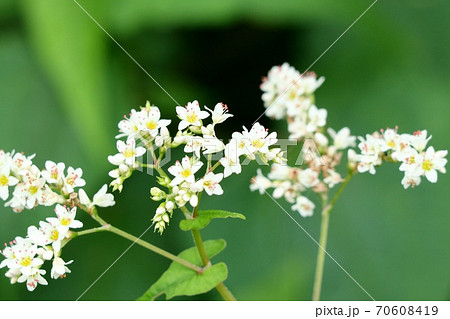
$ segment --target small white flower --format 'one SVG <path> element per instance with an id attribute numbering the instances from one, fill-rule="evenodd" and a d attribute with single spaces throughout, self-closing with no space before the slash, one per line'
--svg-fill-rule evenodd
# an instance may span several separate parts
<path id="1" fill-rule="evenodd" d="M 237 140 L 231 140 L 225 147 L 224 158 L 220 159 L 220 163 L 224 168 L 224 176 L 225 178 L 229 176 L 233 173 L 238 174 L 240 174 L 242 169 L 239 161 L 238 148 Z"/>
<path id="2" fill-rule="evenodd" d="M 9 196 L 9 186 L 13 186 L 17 184 L 19 180 L 13 176 L 9 176 L 9 167 L 6 167 L 6 165 L 2 166 L 0 166 L 0 197 L 2 200 L 6 200 Z"/>
<path id="3" fill-rule="evenodd" d="M 71 209 L 64 206 L 58 204 L 55 208 L 55 212 L 58 218 L 51 217 L 46 219 L 49 223 L 51 225 L 58 228 L 58 232 L 64 236 L 70 228 L 74 229 L 84 227 L 81 221 L 75 220 L 76 214 L 76 206 Z"/>
<path id="4" fill-rule="evenodd" d="M 22 282 L 26 282 L 27 289 L 30 291 L 34 291 L 38 284 L 43 285 L 47 285 L 48 283 L 44 277 L 41 275 L 45 275 L 46 271 L 38 268 L 32 268 L 29 274 L 26 275 L 24 274 L 17 279 L 17 282 L 22 283 Z"/>
<path id="5" fill-rule="evenodd" d="M 296 202 L 292 207 L 292 210 L 295 210 L 299 212 L 302 217 L 308 217 L 313 215 L 314 207 L 315 209 L 315 204 L 307 198 L 303 196 L 298 196 Z"/>
<path id="6" fill-rule="evenodd" d="M 428 138 L 427 135 L 427 130 L 419 130 L 413 133 L 413 135 L 409 135 L 410 142 L 413 147 L 419 152 L 421 152 L 425 149 L 428 142 L 432 137 L 431 134 Z"/>
<path id="7" fill-rule="evenodd" d="M 355 145 L 356 137 L 351 135 L 350 130 L 348 127 L 344 127 L 336 133 L 331 127 L 327 130 L 329 134 L 333 140 L 333 145 L 335 146 L 337 150 L 343 150 L 349 147 L 354 147 Z"/>
<path id="8" fill-rule="evenodd" d="M 258 169 L 257 172 L 257 176 L 256 176 L 251 180 L 250 189 L 251 191 L 255 191 L 258 190 L 261 195 L 265 193 L 265 192 L 268 188 L 272 187 L 272 182 L 267 178 L 263 175 L 260 169 Z"/>
<path id="9" fill-rule="evenodd" d="M 314 105 L 313 105 L 309 108 L 308 112 L 308 116 L 309 120 L 305 129 L 309 132 L 315 132 L 317 129 L 326 125 L 327 111 L 326 109 L 319 109 Z"/>
<path id="10" fill-rule="evenodd" d="M 218 124 L 223 122 L 230 117 L 234 117 L 233 116 L 232 114 L 227 114 L 228 112 L 228 106 L 222 103 L 217 103 L 213 111 L 205 106 L 205 110 L 206 109 L 211 112 L 213 124 Z"/>
<path id="11" fill-rule="evenodd" d="M 317 171 L 310 169 L 312 168 L 306 168 L 308 169 L 301 170 L 299 171 L 298 176 L 299 182 L 304 186 L 308 188 L 310 188 L 316 186 L 319 182 L 319 174 Z"/>
<path id="12" fill-rule="evenodd" d="M 417 160 L 420 164 L 419 168 L 421 173 L 427 178 L 427 180 L 433 183 L 436 183 L 438 178 L 437 171 L 444 173 L 446 172 L 445 166 L 448 160 L 444 158 L 448 152 L 446 151 L 441 151 L 435 152 L 434 148 L 431 145 L 426 151 L 424 155 L 419 155 Z"/>
<path id="13" fill-rule="evenodd" d="M 94 195 L 93 200 L 94 201 L 91 201 L 83 189 L 79 189 L 79 195 L 80 203 L 85 206 L 89 209 L 93 207 L 93 206 L 106 207 L 114 206 L 115 204 L 114 197 L 111 193 L 107 193 L 107 187 L 108 187 L 105 183 L 100 190 Z"/>
<path id="14" fill-rule="evenodd" d="M 140 131 L 144 126 L 144 122 L 147 117 L 146 111 L 137 111 L 132 109 L 130 113 L 128 118 L 124 115 L 124 120 L 120 121 L 118 125 L 120 133 L 116 138 L 120 138 L 125 136 L 129 138 L 133 138 L 138 135 Z"/>
<path id="15" fill-rule="evenodd" d="M 64 184 L 63 191 L 67 194 L 74 192 L 74 188 L 77 187 L 82 187 L 86 185 L 85 181 L 82 177 L 83 172 L 81 168 L 73 169 L 75 168 L 69 167 L 67 171 L 67 175 L 64 179 Z"/>
<path id="16" fill-rule="evenodd" d="M 177 185 L 184 181 L 192 184 L 195 180 L 195 174 L 203 165 L 203 163 L 199 161 L 193 163 L 187 155 L 182 160 L 182 162 L 177 161 L 173 166 L 169 167 L 168 171 L 175 177 L 169 185 L 173 186 Z"/>
<path id="17" fill-rule="evenodd" d="M 68 267 L 65 266 L 68 265 L 72 263 L 73 261 L 66 262 L 65 263 L 63 259 L 59 257 L 55 257 L 52 263 L 51 276 L 54 279 L 56 279 L 64 277 L 66 273 L 71 273 L 71 272 Z"/>
<path id="18" fill-rule="evenodd" d="M 146 152 L 145 148 L 140 146 L 136 148 L 136 141 L 132 138 L 128 138 L 126 143 L 120 140 L 117 141 L 117 148 L 120 153 L 108 158 L 110 162 L 115 163 L 119 163 L 119 164 L 123 161 L 127 166 L 133 167 L 135 163 L 136 157 L 140 157 Z"/>
<path id="19" fill-rule="evenodd" d="M 328 176 L 323 179 L 325 180 L 323 180 L 328 186 L 328 187 L 332 188 L 337 184 L 341 183 L 343 180 L 340 174 L 336 172 L 336 171 L 332 169 L 328 169 L 327 172 Z"/>
<path id="20" fill-rule="evenodd" d="M 209 172 L 201 179 L 198 182 L 194 183 L 198 186 L 197 187 L 203 190 L 209 195 L 221 195 L 223 194 L 223 190 L 220 184 L 218 184 L 222 181 L 223 177 L 223 173 L 215 174 L 213 172 Z"/>
<path id="21" fill-rule="evenodd" d="M 161 114 L 159 108 L 155 106 L 151 106 L 149 102 L 147 101 L 146 107 L 142 110 L 146 112 L 146 116 L 143 120 L 143 131 L 148 131 L 152 137 L 156 137 L 158 133 L 158 129 L 166 128 L 171 122 L 171 120 L 169 120 L 161 119 Z"/>
<path id="22" fill-rule="evenodd" d="M 45 166 L 46 170 L 42 170 L 42 176 L 46 179 L 47 183 L 52 184 L 63 184 L 64 174 L 65 164 L 61 162 L 61 163 L 56 164 L 55 162 L 51 161 L 46 161 Z"/>
<path id="23" fill-rule="evenodd" d="M 209 115 L 209 113 L 205 111 L 201 111 L 199 105 L 198 101 L 195 101 L 187 103 L 186 107 L 177 106 L 176 111 L 177 115 L 181 120 L 178 126 L 178 130 L 181 131 L 190 126 L 202 126 L 202 121 L 200 120 L 207 118 Z"/>

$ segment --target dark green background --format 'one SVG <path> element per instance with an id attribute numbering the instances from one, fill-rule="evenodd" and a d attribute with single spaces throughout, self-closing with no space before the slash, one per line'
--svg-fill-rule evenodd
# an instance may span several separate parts
<path id="1" fill-rule="evenodd" d="M 116 124 L 129 109 L 143 105 L 147 99 L 160 107 L 165 117 L 175 118 L 174 102 L 125 55 L 115 43 L 71 0 L 1 0 L 0 8 L 0 148 L 38 154 L 34 163 L 42 166 L 47 158 L 84 169 L 88 193 L 92 195 L 103 183 L 109 182 L 107 155 L 115 152 Z M 263 110 L 259 88 L 260 80 L 272 66 L 288 61 L 302 72 L 370 5 L 371 1 L 300 0 L 284 1 L 257 0 L 209 1 L 79 0 L 82 4 L 180 104 L 196 99 L 210 107 L 221 101 L 227 103 L 235 116 L 219 133 L 225 138 L 243 125 L 250 126 Z M 317 93 L 317 105 L 328 109 L 328 124 L 336 129 L 348 125 L 354 134 L 362 135 L 384 127 L 399 126 L 403 133 L 427 128 L 433 136 L 431 143 L 438 149 L 448 149 L 450 90 L 450 2 L 442 0 L 380 1 L 312 68 L 327 80 Z M 402 176 L 396 165 L 386 165 L 373 176 L 367 174 L 355 176 L 332 213 L 328 251 L 376 300 L 448 300 L 450 295 L 449 177 L 441 174 L 436 185 L 424 181 L 415 190 L 404 190 L 400 183 Z M 248 190 L 249 181 L 257 166 L 250 166 L 241 174 L 222 182 L 226 195 L 202 201 L 202 208 L 222 208 L 246 214 L 247 220 L 213 221 L 203 235 L 204 239 L 225 238 L 229 247 L 214 260 L 226 261 L 230 272 L 227 284 L 239 300 L 309 300 L 311 295 L 317 247 L 271 199 Z M 74 300 L 129 246 L 128 242 L 112 234 L 102 233 L 77 239 L 64 248 L 63 259 L 74 259 L 70 276 L 29 293 L 23 284 L 11 286 L 6 278 L 0 278 L 0 300 Z M 132 247 L 82 299 L 87 300 L 133 300 L 140 296 L 161 274 L 168 265 L 168 261 L 140 247 Z M 149 225 L 157 205 L 148 198 L 148 190 L 153 184 L 152 177 L 136 173 L 121 194 L 116 194 L 117 207 L 99 210 L 104 219 L 138 236 Z M 336 264 L 326 259 L 322 298 L 329 300 L 369 300 L 366 296 Z M 52 215 L 51 208 L 39 208 L 16 215 L 9 208 L 0 208 L 0 241 L 8 241 L 17 235 L 25 235 L 27 226 Z M 163 236 L 150 232 L 143 238 L 176 253 L 193 245 L 190 235 L 178 230 L 178 213 Z M 317 239 L 320 217 L 317 213 L 313 218 L 294 217 Z M 286 137 L 284 124 L 262 118 L 262 122 Z M 221 297 L 214 291 L 197 298 L 217 300 Z M 86 226 L 94 225 L 87 216 L 80 216 Z"/>

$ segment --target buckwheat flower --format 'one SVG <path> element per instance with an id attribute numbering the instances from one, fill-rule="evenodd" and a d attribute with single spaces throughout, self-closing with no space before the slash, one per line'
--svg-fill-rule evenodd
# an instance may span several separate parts
<path id="1" fill-rule="evenodd" d="M 232 114 L 228 114 L 228 108 L 226 104 L 221 103 L 217 103 L 214 108 L 214 110 L 212 110 L 205 106 L 205 110 L 206 109 L 211 112 L 213 124 L 218 124 L 223 122 L 227 119 L 234 116 Z"/>
<path id="2" fill-rule="evenodd" d="M 27 289 L 30 291 L 34 291 L 38 284 L 43 285 L 48 285 L 48 283 L 44 277 L 41 275 L 45 275 L 46 271 L 38 268 L 32 268 L 32 269 L 28 275 L 24 275 L 20 276 L 17 280 L 18 283 L 26 282 Z"/>
<path id="3" fill-rule="evenodd" d="M 201 179 L 197 182 L 196 183 L 197 187 L 204 191 L 209 195 L 221 195 L 223 194 L 223 190 L 220 184 L 218 184 L 222 181 L 223 177 L 223 173 L 215 174 L 213 172 L 209 172 Z"/>
<path id="4" fill-rule="evenodd" d="M 268 134 L 268 130 L 258 123 L 255 123 L 249 132 L 244 126 L 244 130 L 242 134 L 245 139 L 246 137 L 249 141 L 250 154 L 245 154 L 252 159 L 255 157 L 251 155 L 257 152 L 264 154 L 269 151 L 269 147 L 277 142 L 277 133 L 275 132 Z"/>
<path id="5" fill-rule="evenodd" d="M 191 161 L 191 159 L 186 155 L 182 160 L 182 162 L 177 161 L 173 166 L 169 167 L 168 172 L 176 177 L 171 181 L 170 185 L 173 186 L 177 185 L 186 180 L 188 183 L 195 183 L 195 174 L 203 165 L 203 163 L 199 161 L 195 162 Z"/>
<path id="6" fill-rule="evenodd" d="M 210 135 L 204 135 L 202 143 L 203 154 L 211 154 L 220 152 L 225 149 L 225 144 L 214 136 Z"/>
<path id="7" fill-rule="evenodd" d="M 6 277 L 10 279 L 10 283 L 13 284 L 17 283 L 18 279 L 22 276 L 19 269 L 17 269 L 11 268 L 13 269 L 9 269 L 5 274 Z"/>
<path id="8" fill-rule="evenodd" d="M 29 238 L 34 242 L 40 246 L 46 246 L 51 244 L 54 251 L 59 253 L 61 246 L 61 242 L 64 238 L 68 229 L 61 227 L 60 223 L 49 223 L 41 221 L 39 224 L 40 225 L 39 229 L 34 226 L 29 226 L 27 233 Z"/>
<path id="9" fill-rule="evenodd" d="M 199 104 L 197 100 L 188 103 L 185 107 L 177 106 L 176 111 L 178 118 L 181 120 L 178 126 L 178 130 L 181 131 L 190 126 L 201 126 L 202 122 L 201 120 L 206 118 L 210 115 L 208 112 L 200 110 Z"/>
<path id="10" fill-rule="evenodd" d="M 381 164 L 381 160 L 378 156 L 378 154 L 366 154 L 368 155 L 362 154 L 364 155 L 358 155 L 358 161 L 357 168 L 360 173 L 363 173 L 368 171 L 372 175 L 376 173 L 375 166 L 377 166 Z"/>
<path id="11" fill-rule="evenodd" d="M 33 164 L 30 169 L 26 171 L 24 170 L 20 172 L 23 176 L 24 193 L 22 195 L 26 200 L 26 206 L 29 210 L 33 208 L 39 204 L 43 204 L 43 198 L 45 189 L 47 188 L 45 178 L 41 177 L 41 173 L 38 168 Z"/>
<path id="12" fill-rule="evenodd" d="M 67 174 L 64 180 L 63 192 L 67 194 L 74 192 L 74 188 L 77 187 L 82 187 L 86 185 L 85 181 L 82 177 L 83 172 L 81 168 L 74 169 L 73 167 L 69 167 L 67 171 Z"/>
<path id="13" fill-rule="evenodd" d="M 328 169 L 327 172 L 328 176 L 325 177 L 323 181 L 327 184 L 329 188 L 333 188 L 336 185 L 342 182 L 343 180 L 340 174 L 334 170 L 332 169 Z"/>
<path id="14" fill-rule="evenodd" d="M 329 127 L 327 131 L 333 140 L 333 144 L 336 148 L 338 150 L 343 150 L 349 147 L 355 147 L 355 145 L 356 137 L 351 135 L 350 129 L 347 127 L 345 127 L 343 128 L 337 132 L 330 128 Z"/>
<path id="15" fill-rule="evenodd" d="M 63 181 L 64 177 L 65 164 L 61 162 L 61 163 L 56 164 L 55 162 L 51 161 L 46 161 L 45 166 L 46 169 L 42 171 L 42 176 L 46 179 L 47 183 L 52 184 L 56 184 L 61 185 L 65 182 Z"/>
<path id="16" fill-rule="evenodd" d="M 28 241 L 23 241 L 20 243 L 16 244 L 16 246 L 13 246 L 15 258 L 14 262 L 11 268 L 15 268 L 20 270 L 21 274 L 25 276 L 30 276 L 32 272 L 32 269 L 42 265 L 45 262 L 37 256 L 37 252 L 38 248 L 37 245 L 29 243 Z"/>
<path id="17" fill-rule="evenodd" d="M 297 196 L 296 203 L 290 208 L 299 212 L 302 217 L 308 217 L 313 215 L 314 207 L 315 209 L 315 204 L 307 198 L 303 196 L 299 196 L 298 198 Z"/>
<path id="18" fill-rule="evenodd" d="M 17 184 L 19 180 L 13 176 L 10 176 L 10 172 L 9 168 L 5 165 L 1 166 L 0 167 L 0 197 L 2 200 L 6 200 L 9 196 L 9 186 L 13 186 Z"/>
<path id="19" fill-rule="evenodd" d="M 413 135 L 409 135 L 410 142 L 411 144 L 418 152 L 422 152 L 426 148 L 428 141 L 432 138 L 431 134 L 428 138 L 427 135 L 427 130 L 419 130 L 413 133 Z"/>
<path id="20" fill-rule="evenodd" d="M 313 105 L 309 108 L 308 112 L 308 116 L 309 120 L 307 124 L 306 129 L 308 132 L 313 132 L 317 130 L 317 129 L 326 125 L 327 111 L 326 109 L 319 109 L 314 105 Z"/>
<path id="21" fill-rule="evenodd" d="M 142 122 L 143 126 L 143 131 L 148 131 L 152 137 L 156 137 L 158 133 L 158 129 L 167 127 L 171 122 L 171 120 L 169 120 L 161 119 L 161 114 L 159 108 L 155 106 L 151 106 L 149 102 L 147 100 L 146 108 L 142 109 L 147 113 L 147 115 L 143 120 Z"/>
<path id="22" fill-rule="evenodd" d="M 11 161 L 11 171 L 18 175 L 20 175 L 22 171 L 30 169 L 32 165 L 32 160 L 35 156 L 35 154 L 32 155 L 27 157 L 21 153 L 15 153 L 15 155 L 13 150 L 13 155 L 11 154 L 12 158 Z"/>
<path id="23" fill-rule="evenodd" d="M 304 186 L 308 188 L 311 188 L 315 186 L 319 183 L 319 172 L 311 169 L 312 168 L 306 168 L 308 169 L 300 170 L 298 174 L 298 179 L 300 183 Z"/>
<path id="24" fill-rule="evenodd" d="M 80 203 L 90 209 L 94 206 L 105 207 L 115 206 L 114 196 L 112 194 L 108 193 L 107 192 L 107 186 L 105 183 L 100 190 L 94 195 L 93 200 L 94 201 L 91 201 L 83 189 L 79 189 L 79 195 Z"/>
<path id="25" fill-rule="evenodd" d="M 225 178 L 229 176 L 233 173 L 238 174 L 240 174 L 242 169 L 239 160 L 238 149 L 238 145 L 236 140 L 231 140 L 225 147 L 224 155 L 225 155 L 220 161 L 221 164 L 224 168 L 224 176 Z"/>
<path id="26" fill-rule="evenodd" d="M 258 190 L 261 195 L 265 193 L 268 188 L 272 187 L 272 182 L 262 174 L 261 169 L 257 169 L 257 175 L 251 179 L 250 190 L 254 191 Z"/>
<path id="27" fill-rule="evenodd" d="M 193 153 L 198 157 L 196 158 L 200 158 L 200 152 L 203 145 L 203 139 L 202 137 L 194 136 L 185 136 L 186 144 L 184 148 L 184 152 L 189 153 Z"/>
<path id="28" fill-rule="evenodd" d="M 140 157 L 141 156 L 146 152 L 145 148 L 140 146 L 136 148 L 136 143 L 134 139 L 132 138 L 128 138 L 126 143 L 120 140 L 117 141 L 117 148 L 119 152 L 119 154 L 114 155 L 114 160 L 118 161 L 122 160 L 127 165 L 131 167 L 133 167 L 135 163 L 136 157 Z"/>
<path id="29" fill-rule="evenodd" d="M 70 228 L 74 229 L 84 227 L 81 221 L 75 220 L 77 207 L 70 209 L 64 206 L 58 204 L 55 208 L 55 211 L 57 218 L 51 217 L 46 219 L 50 224 L 57 228 L 59 233 L 66 234 Z"/>
<path id="30" fill-rule="evenodd" d="M 133 138 L 140 133 L 140 131 L 144 126 L 144 122 L 147 116 L 145 111 L 137 111 L 132 109 L 130 113 L 128 118 L 124 115 L 124 120 L 120 121 L 118 125 L 120 133 L 115 137 L 118 138 L 125 137 L 129 138 Z"/>
<path id="31" fill-rule="evenodd" d="M 323 83 L 326 79 L 323 77 L 317 78 L 317 75 L 313 72 L 307 72 L 309 73 L 304 73 L 298 81 L 298 84 L 302 91 L 302 94 L 309 95 L 313 94 Z"/>
<path id="32" fill-rule="evenodd" d="M 437 171 L 444 173 L 446 172 L 445 166 L 448 160 L 444 158 L 448 152 L 446 151 L 441 151 L 435 152 L 434 147 L 430 146 L 423 155 L 419 155 L 417 160 L 420 164 L 419 168 L 421 173 L 427 178 L 427 180 L 433 183 L 436 183 L 438 178 L 437 175 Z"/>
<path id="33" fill-rule="evenodd" d="M 402 180 L 401 183 L 404 187 L 406 189 L 410 187 L 410 185 L 413 189 L 414 187 L 419 185 L 421 181 L 421 180 L 420 176 L 416 175 L 408 175 L 406 172 L 405 175 Z"/>
<path id="34" fill-rule="evenodd" d="M 68 267 L 65 266 L 70 264 L 74 261 L 72 260 L 66 263 L 62 258 L 58 257 L 55 257 L 52 263 L 51 276 L 54 279 L 56 279 L 64 277 L 66 273 L 71 273 L 71 272 Z"/>

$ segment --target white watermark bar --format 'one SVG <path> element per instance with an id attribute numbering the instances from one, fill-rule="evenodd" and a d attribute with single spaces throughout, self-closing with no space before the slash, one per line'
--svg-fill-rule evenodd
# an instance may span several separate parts
<path id="1" fill-rule="evenodd" d="M 450 302 L 442 301 L 365 301 L 321 302 L 299 301 L 283 301 L 265 302 L 257 301 L 225 302 L 196 301 L 192 302 L 169 301 L 143 302 L 119 301 L 92 301 L 64 302 L 1 302 L 2 309 L 9 309 L 51 309 L 51 313 L 63 314 L 63 319 L 80 318 L 180 318 L 186 319 L 191 318 L 275 318 L 292 319 L 297 318 L 301 319 L 320 318 L 359 318 L 363 319 L 378 318 L 413 318 L 446 319 L 450 318 Z M 33 311 L 33 319 L 49 318 L 49 311 Z"/>

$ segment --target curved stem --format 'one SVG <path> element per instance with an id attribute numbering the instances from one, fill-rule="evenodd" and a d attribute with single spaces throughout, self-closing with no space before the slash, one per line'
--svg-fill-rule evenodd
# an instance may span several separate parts
<path id="1" fill-rule="evenodd" d="M 90 213 L 93 219 L 100 223 L 102 227 L 91 229 L 84 231 L 79 232 L 74 234 L 80 235 L 92 233 L 100 231 L 108 231 L 116 234 L 131 241 L 160 255 L 178 263 L 182 265 L 199 273 L 203 273 L 203 268 L 202 268 L 164 250 L 141 239 L 137 237 L 119 229 L 109 224 L 99 216 L 94 208 Z"/>
<path id="2" fill-rule="evenodd" d="M 324 265 L 328 233 L 330 213 L 338 199 L 347 185 L 353 175 L 353 171 L 349 171 L 347 176 L 336 193 L 327 205 L 327 199 L 325 196 L 323 200 L 320 235 L 318 252 L 316 266 L 312 300 L 315 301 L 319 301 L 320 299 L 321 289 L 323 278 Z"/>

